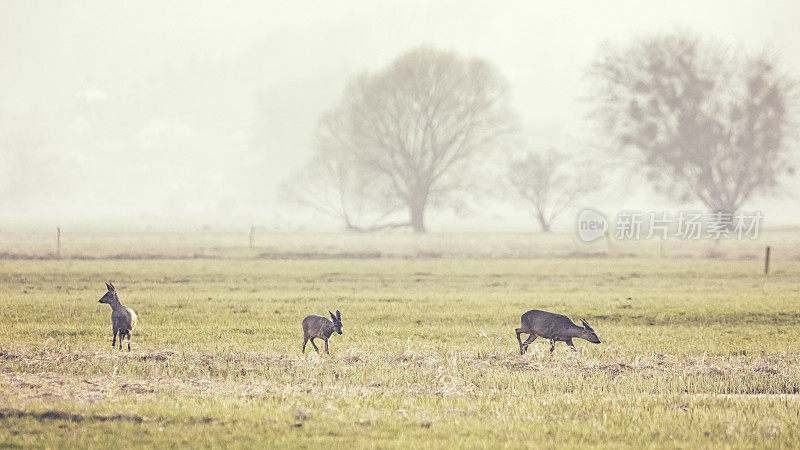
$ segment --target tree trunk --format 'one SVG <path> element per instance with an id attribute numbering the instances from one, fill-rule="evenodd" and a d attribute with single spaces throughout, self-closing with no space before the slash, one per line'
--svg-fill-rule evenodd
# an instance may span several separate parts
<path id="1" fill-rule="evenodd" d="M 550 231 L 550 224 L 544 214 L 543 211 L 538 211 L 537 215 L 537 219 L 539 223 L 542 232 L 545 233 L 549 233 Z"/>
<path id="2" fill-rule="evenodd" d="M 734 221 L 735 213 L 736 212 L 734 207 L 725 205 L 727 206 L 712 208 L 712 215 L 711 219 L 713 222 L 716 217 L 716 214 L 722 214 L 723 222 L 719 224 L 720 228 L 721 229 L 729 232 L 732 231 L 735 225 Z"/>
<path id="3" fill-rule="evenodd" d="M 410 223 L 415 233 L 421 234 L 426 233 L 424 222 L 424 216 L 427 199 L 427 195 L 416 195 L 408 206 L 409 206 L 409 211 Z"/>
<path id="4" fill-rule="evenodd" d="M 421 234 L 426 233 L 424 222 L 424 206 L 410 206 L 410 222 L 413 229 L 415 233 Z"/>

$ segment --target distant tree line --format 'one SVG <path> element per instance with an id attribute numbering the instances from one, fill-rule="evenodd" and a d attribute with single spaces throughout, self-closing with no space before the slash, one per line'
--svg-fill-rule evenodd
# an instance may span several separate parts
<path id="1" fill-rule="evenodd" d="M 339 103 L 319 120 L 313 157 L 304 169 L 284 186 L 286 197 L 340 220 L 347 230 L 368 231 L 407 227 L 418 233 L 426 232 L 425 219 L 429 209 L 460 209 L 472 198 L 498 189 L 486 189 L 486 184 L 504 187 L 499 192 L 527 206 L 543 231 L 548 233 L 555 218 L 587 194 L 603 186 L 600 166 L 557 148 L 546 152 L 518 151 L 532 144 L 519 142 L 514 114 L 508 106 L 508 84 L 499 71 L 486 61 L 424 47 L 403 54 L 382 71 L 361 74 L 349 82 Z M 678 201 L 698 200 L 712 211 L 732 214 L 755 196 L 775 194 L 784 176 L 793 175 L 793 151 L 790 141 L 798 104 L 797 81 L 780 70 L 775 58 L 766 53 L 747 55 L 736 49 L 684 32 L 642 38 L 624 46 L 605 46 L 587 70 L 594 85 L 588 100 L 595 107 L 592 117 L 607 150 L 597 156 L 625 163 L 631 176 L 644 170 L 648 181 L 658 191 Z M 507 171 L 489 171 L 489 161 L 507 161 Z"/>
<path id="2" fill-rule="evenodd" d="M 795 174 L 799 95 L 797 77 L 783 70 L 776 56 L 768 52 L 748 54 L 739 48 L 684 32 L 646 36 L 621 45 L 604 45 L 586 68 L 591 88 L 585 97 L 593 112 L 585 124 L 594 126 L 593 147 L 540 150 L 535 141 L 527 142 L 510 104 L 509 83 L 498 69 L 485 60 L 423 46 L 403 54 L 382 70 L 354 75 L 345 86 L 342 98 L 318 119 L 310 161 L 283 183 L 283 197 L 339 220 L 348 231 L 368 232 L 401 228 L 424 234 L 430 212 L 450 210 L 463 215 L 494 201 L 513 202 L 527 209 L 542 231 L 550 231 L 554 220 L 591 194 L 610 186 L 609 161 L 624 168 L 626 178 L 642 177 L 658 192 L 677 202 L 698 202 L 713 212 L 731 215 L 756 198 L 779 195 L 786 179 Z M 200 147 L 213 154 L 240 134 L 211 143 L 202 126 L 209 118 L 202 117 L 190 126 L 174 121 L 152 121 L 143 127 L 128 126 L 128 120 L 105 120 L 116 115 L 87 109 L 75 119 L 64 113 L 49 120 L 60 134 L 24 117 L 0 113 L 0 206 L 7 211 L 21 210 L 72 194 L 63 174 L 78 178 L 88 172 L 83 149 L 92 146 L 109 151 L 125 145 L 99 141 L 109 128 L 121 128 L 127 144 L 160 156 L 164 149 L 183 148 L 186 156 Z M 243 152 L 241 164 L 230 167 L 228 172 L 260 182 L 265 159 Z M 182 164 L 170 164 L 169 170 L 197 171 Z M 227 185 L 230 177 L 222 176 L 217 185 Z M 174 161 L 191 160 L 172 153 Z M 219 161 L 233 160 L 221 153 Z"/>

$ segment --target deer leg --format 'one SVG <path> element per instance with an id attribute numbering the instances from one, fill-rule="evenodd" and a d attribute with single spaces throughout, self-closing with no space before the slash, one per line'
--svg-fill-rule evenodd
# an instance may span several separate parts
<path id="1" fill-rule="evenodd" d="M 327 337 L 325 340 L 324 338 L 325 344 L 325 350 L 327 354 L 329 354 L 328 341 Z"/>
<path id="2" fill-rule="evenodd" d="M 314 341 L 315 338 L 311 336 L 310 341 L 315 350 L 319 353 L 319 350 Z"/>
<path id="3" fill-rule="evenodd" d="M 115 347 L 116 343 L 117 334 L 118 330 L 116 328 L 114 329 L 113 330 L 112 348 L 112 349 Z"/>
<path id="4" fill-rule="evenodd" d="M 516 330 L 515 328 L 516 336 L 517 340 L 518 340 L 520 348 L 520 353 L 521 355 L 524 354 L 523 349 L 523 344 L 521 339 L 520 336 L 522 334 L 523 330 L 522 328 L 517 328 Z"/>
<path id="5" fill-rule="evenodd" d="M 309 336 L 307 335 L 304 336 L 304 341 L 302 347 L 302 353 L 304 353 L 306 346 L 307 343 L 309 339 Z"/>
<path id="6" fill-rule="evenodd" d="M 566 343 L 573 351 L 577 352 L 577 350 L 574 345 L 572 339 L 570 339 L 566 341 Z"/>
<path id="7" fill-rule="evenodd" d="M 129 331 L 126 333 L 127 335 L 128 344 L 127 342 L 128 350 L 129 351 L 131 350 L 130 345 L 131 338 L 130 331 Z"/>
<path id="8" fill-rule="evenodd" d="M 555 346 L 555 340 L 552 340 L 551 338 L 551 342 L 550 353 L 552 354 L 554 350 Z"/>
<path id="9" fill-rule="evenodd" d="M 529 337 L 522 344 L 522 345 L 526 351 L 527 349 L 531 343 L 535 341 L 535 339 L 539 336 L 535 333 L 530 333 Z"/>

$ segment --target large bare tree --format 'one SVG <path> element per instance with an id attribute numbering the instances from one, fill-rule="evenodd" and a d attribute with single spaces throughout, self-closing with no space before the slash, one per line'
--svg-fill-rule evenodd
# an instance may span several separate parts
<path id="1" fill-rule="evenodd" d="M 682 201 L 694 198 L 715 212 L 732 214 L 755 195 L 774 193 L 783 175 L 793 173 L 792 148 L 787 144 L 798 99 L 795 81 L 780 71 L 774 59 L 765 53 L 753 56 L 744 55 L 740 50 L 702 39 L 688 32 L 643 38 L 623 47 L 606 46 L 590 69 L 596 84 L 593 90 L 599 107 L 596 116 L 612 139 L 614 151 L 628 159 L 636 170 L 643 170 L 656 189 Z"/>
<path id="2" fill-rule="evenodd" d="M 551 150 L 545 153 L 529 152 L 523 158 L 512 161 L 508 173 L 508 181 L 521 199 L 531 208 L 543 232 L 547 233 L 551 231 L 552 222 L 569 207 L 573 206 L 580 196 L 591 192 L 597 188 L 598 184 L 597 180 L 590 171 L 591 165 L 587 162 L 579 162 L 562 152 Z"/>
<path id="3" fill-rule="evenodd" d="M 489 159 L 492 152 L 500 147 L 501 140 L 513 127 L 513 119 L 507 105 L 507 83 L 499 72 L 483 60 L 463 58 L 454 53 L 422 47 L 402 55 L 384 70 L 360 75 L 349 82 L 341 102 L 320 121 L 314 155 L 306 173 L 327 167 L 328 179 L 316 177 L 315 182 L 334 194 L 313 194 L 295 181 L 293 191 L 320 210 L 338 217 L 351 229 L 376 229 L 398 226 L 410 226 L 417 233 L 425 233 L 425 213 L 430 206 L 457 207 L 472 190 L 481 176 L 480 163 Z M 359 226 L 354 214 L 345 210 L 355 205 L 373 215 L 366 227 Z M 408 219 L 398 220 L 398 207 L 406 211 Z"/>

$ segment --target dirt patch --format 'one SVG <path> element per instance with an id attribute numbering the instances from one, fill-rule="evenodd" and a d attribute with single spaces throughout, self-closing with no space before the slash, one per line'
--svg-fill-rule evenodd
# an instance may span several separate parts
<path id="1" fill-rule="evenodd" d="M 35 412 L 5 408 L 0 410 L 0 420 L 12 418 L 32 418 L 40 421 L 49 420 L 54 420 L 76 422 L 94 421 L 97 422 L 118 421 L 137 422 L 139 423 L 152 420 L 142 416 L 117 414 L 115 415 L 84 415 L 52 410 L 41 412 Z"/>
<path id="2" fill-rule="evenodd" d="M 378 259 L 384 257 L 381 252 L 378 251 L 374 252 L 368 252 L 356 253 L 352 252 L 334 253 L 308 252 L 309 253 L 286 252 L 268 252 L 262 253 L 257 256 L 258 259 L 277 260 L 308 260 L 331 259 Z"/>
<path id="3" fill-rule="evenodd" d="M 70 413 L 64 411 L 52 410 L 40 412 L 20 410 L 20 409 L 4 408 L 0 410 L 0 421 L 15 418 L 31 418 L 40 421 L 64 421 L 80 423 L 93 422 L 131 422 L 138 423 L 157 422 L 168 423 L 172 422 L 171 420 L 135 415 L 116 414 L 112 415 L 89 415 Z M 181 420 L 181 423 L 200 424 L 212 424 L 216 425 L 225 424 L 225 422 L 217 418 L 211 417 L 200 417 L 187 420 Z"/>
<path id="4" fill-rule="evenodd" d="M 598 371 L 604 373 L 614 376 L 618 375 L 622 372 L 629 370 L 632 370 L 632 367 L 624 363 L 614 363 L 610 364 L 606 364 L 598 366 L 589 370 L 592 372 Z"/>
<path id="5" fill-rule="evenodd" d="M 138 354 L 138 359 L 142 361 L 152 360 L 157 361 L 165 361 L 177 354 L 177 352 L 166 350 L 168 351 L 155 352 Z"/>
<path id="6" fill-rule="evenodd" d="M 330 371 L 341 365 L 410 370 L 431 375 L 430 383 L 397 383 L 374 378 L 335 386 L 332 392 L 324 394 L 333 398 L 376 395 L 426 395 L 457 396 L 484 395 L 487 390 L 479 375 L 488 372 L 527 372 L 543 379 L 569 379 L 578 376 L 588 380 L 597 377 L 634 377 L 682 380 L 700 377 L 718 388 L 705 388 L 705 392 L 727 394 L 767 393 L 772 394 L 794 394 L 800 392 L 800 355 L 790 354 L 759 356 L 748 355 L 685 357 L 657 354 L 642 355 L 635 358 L 612 357 L 596 358 L 581 352 L 562 351 L 551 355 L 547 345 L 533 346 L 523 357 L 515 350 L 444 352 L 426 345 L 411 343 L 403 353 L 371 353 L 352 347 L 337 355 L 258 353 L 238 352 L 217 354 L 161 352 L 109 354 L 71 353 L 52 351 L 25 353 L 0 353 L 0 383 L 4 388 L 4 394 L 19 398 L 92 403 L 126 395 L 149 396 L 162 394 L 206 398 L 222 395 L 247 398 L 284 398 L 320 389 L 313 379 L 287 383 L 279 378 L 252 376 L 267 367 L 274 372 Z M 119 375 L 115 373 L 70 374 L 77 362 L 92 365 L 93 361 L 125 362 L 135 374 L 139 366 L 149 369 L 138 375 Z M 3 364 L 3 360 L 14 360 L 13 364 Z M 185 374 L 176 376 L 174 370 Z"/>

